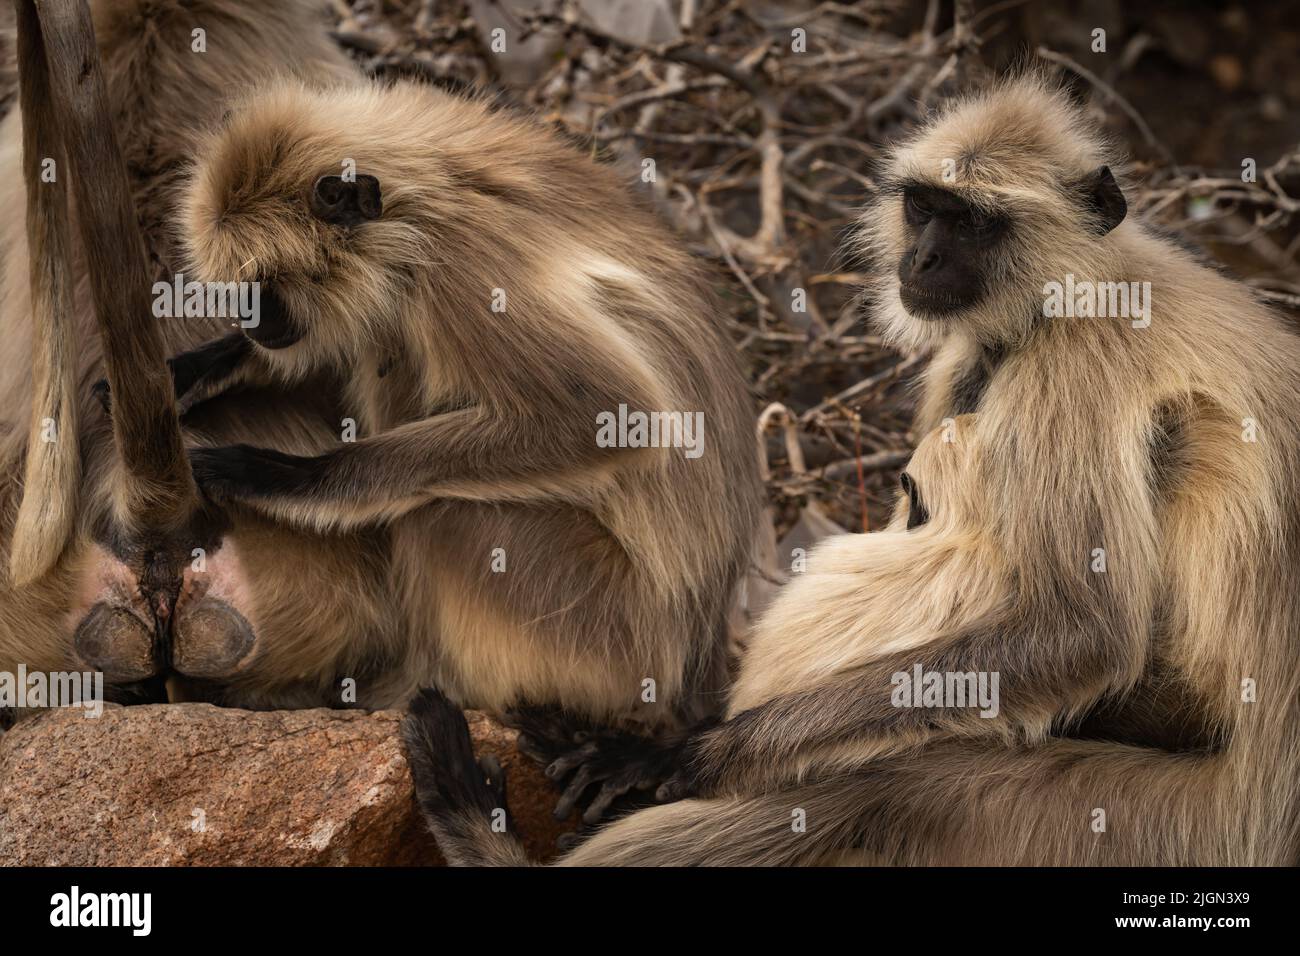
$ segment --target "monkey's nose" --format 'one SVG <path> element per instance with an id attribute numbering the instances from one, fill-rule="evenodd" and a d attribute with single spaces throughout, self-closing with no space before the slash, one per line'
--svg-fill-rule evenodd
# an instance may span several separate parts
<path id="1" fill-rule="evenodd" d="M 941 257 L 937 250 L 919 250 L 913 261 L 913 273 L 919 275 L 928 272 L 936 270 L 941 263 Z"/>
<path id="2" fill-rule="evenodd" d="M 382 213 L 382 199 L 379 180 L 371 175 L 359 174 L 349 180 L 335 175 L 319 177 L 314 186 L 310 204 L 311 213 L 317 218 L 330 224 L 352 227 L 366 221 L 377 219 Z"/>

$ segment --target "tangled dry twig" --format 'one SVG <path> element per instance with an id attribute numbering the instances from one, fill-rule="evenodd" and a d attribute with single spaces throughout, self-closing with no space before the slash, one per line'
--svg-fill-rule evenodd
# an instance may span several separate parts
<path id="1" fill-rule="evenodd" d="M 738 0 L 683 0 L 659 5 L 672 16 L 658 30 L 634 34 L 598 18 L 595 0 L 348 0 L 337 0 L 341 38 L 377 74 L 412 74 L 437 81 L 500 89 L 511 51 L 531 50 L 533 75 L 507 83 L 517 100 L 586 141 L 603 156 L 637 170 L 654 169 L 646 188 L 699 255 L 715 263 L 729 325 L 753 382 L 757 409 L 778 401 L 790 410 L 803 463 L 796 469 L 785 435 L 769 434 L 769 491 L 779 534 L 795 523 L 809 503 L 842 527 L 879 526 L 893 501 L 896 472 L 912 445 L 909 379 L 924 363 L 920 356 L 898 356 L 862 326 L 861 276 L 841 253 L 856 210 L 875 188 L 870 171 L 877 145 L 906 133 L 944 93 L 987 75 L 980 52 L 1030 0 L 1006 0 L 981 6 L 925 0 L 921 27 L 905 35 L 890 30 L 906 0 L 755 5 Z M 1239 171 L 1221 174 L 1178 166 L 1139 111 L 1114 89 L 1117 78 L 1143 54 L 1151 37 L 1135 35 L 1104 78 L 1061 51 L 1041 47 L 1038 60 L 1068 76 L 1110 113 L 1131 123 L 1154 163 L 1134 166 L 1143 181 L 1134 206 L 1174 228 L 1200 230 L 1209 244 L 1245 247 L 1268 267 L 1255 283 L 1264 297 L 1300 309 L 1300 235 L 1292 239 L 1300 206 L 1300 150 L 1261 168 L 1256 182 L 1243 182 Z M 500 22 L 507 49 L 493 50 L 491 25 Z"/>

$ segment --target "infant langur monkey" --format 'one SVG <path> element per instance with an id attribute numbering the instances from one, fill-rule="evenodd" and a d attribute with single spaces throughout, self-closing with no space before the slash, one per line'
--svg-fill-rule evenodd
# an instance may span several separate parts
<path id="1" fill-rule="evenodd" d="M 994 515 L 982 499 L 984 484 L 971 478 L 980 466 L 974 414 L 948 420 L 922 440 L 901 479 L 903 491 L 890 525 L 875 534 L 838 536 L 821 543 L 808 557 L 808 568 L 785 586 L 751 635 L 723 722 L 664 752 L 663 776 L 692 755 L 688 751 L 718 734 L 759 731 L 770 717 L 762 708 L 778 698 L 787 703 L 873 661 L 931 640 L 951 629 L 960 615 L 981 612 L 978 604 L 1004 592 L 1004 569 L 984 563 L 979 543 Z M 645 809 L 610 824 L 561 859 L 561 865 L 806 864 L 851 861 L 855 847 L 843 813 L 859 783 L 853 772 L 884 749 L 878 736 L 856 735 L 847 726 L 832 742 L 810 746 L 779 766 L 748 767 L 738 754 L 722 794 Z M 446 858 L 455 865 L 521 865 L 529 862 L 517 839 L 492 827 L 494 811 L 505 809 L 504 778 L 495 762 L 476 764 L 464 715 L 438 692 L 426 689 L 414 702 L 403 728 L 422 811 Z M 912 553 L 917 561 L 950 562 L 955 573 L 942 577 L 900 572 L 900 553 Z M 678 778 L 664 784 L 662 797 L 677 796 Z M 815 723 L 822 714 L 808 707 L 801 718 Z M 895 675 L 898 690 L 915 675 Z M 914 700 L 895 693 L 900 708 Z M 983 579 L 986 585 L 966 590 L 969 583 Z M 974 692 L 969 706 L 981 705 Z M 798 826 L 801 813 L 809 826 Z"/>
<path id="2" fill-rule="evenodd" d="M 257 281 L 260 313 L 240 331 L 170 361 L 182 410 L 249 382 L 295 384 L 311 373 L 333 372 L 341 381 L 345 414 L 337 447 L 314 457 L 246 445 L 195 449 L 190 457 L 200 489 L 227 509 L 248 509 L 295 527 L 327 532 L 378 526 L 387 531 L 404 636 L 373 650 L 374 671 L 360 688 L 369 707 L 403 704 L 419 687 L 434 682 L 463 705 L 499 712 L 548 707 L 592 723 L 650 732 L 687 725 L 720 706 L 726 681 L 727 616 L 735 583 L 747 565 L 761 500 L 750 403 L 733 347 L 717 324 L 713 296 L 690 256 L 609 167 L 599 165 L 534 119 L 424 86 L 355 84 L 315 89 L 291 82 L 265 88 L 237 107 L 201 146 L 182 202 L 189 277 L 206 282 Z M 307 639 L 287 670 L 323 668 Z"/>

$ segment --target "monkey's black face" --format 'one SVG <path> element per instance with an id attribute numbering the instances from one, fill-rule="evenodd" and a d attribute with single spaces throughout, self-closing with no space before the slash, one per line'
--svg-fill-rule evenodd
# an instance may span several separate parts
<path id="1" fill-rule="evenodd" d="M 264 348 L 275 350 L 286 348 L 296 343 L 303 335 L 305 330 L 295 321 L 283 301 L 271 286 L 264 283 L 260 286 L 258 320 L 257 325 L 243 328 L 244 335 Z"/>
<path id="2" fill-rule="evenodd" d="M 920 184 L 908 184 L 903 191 L 904 214 L 911 245 L 899 261 L 900 297 L 907 312 L 922 318 L 941 318 L 975 306 L 986 294 L 986 264 L 989 247 L 1001 239 L 1007 228 L 1006 220 L 983 213 L 952 192 Z"/>

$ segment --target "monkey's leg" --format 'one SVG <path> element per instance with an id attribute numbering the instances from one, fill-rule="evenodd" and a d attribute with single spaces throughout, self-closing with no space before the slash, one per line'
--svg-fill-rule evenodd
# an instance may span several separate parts
<path id="1" fill-rule="evenodd" d="M 946 741 L 878 760 L 805 785 L 778 788 L 762 794 L 688 800 L 643 811 L 609 825 L 563 859 L 562 865 L 809 865 L 855 861 L 899 865 L 1160 866 L 1293 865 L 1300 825 L 1293 810 L 1274 797 L 1278 781 L 1255 759 L 1246 764 L 1230 755 L 1181 754 L 1100 742 L 1053 739 L 1038 745 L 1014 747 L 976 741 Z"/>
<path id="2" fill-rule="evenodd" d="M 1294 811 L 1276 798 L 1278 781 L 1269 768 L 1288 759 L 1254 753 L 1247 762 L 1233 754 L 1174 753 L 1105 742 L 1052 739 L 1036 745 L 1003 747 L 994 742 L 946 741 L 870 763 L 856 771 L 857 789 L 842 809 L 855 843 L 899 865 L 1006 865 L 1059 866 L 1100 865 L 1191 866 L 1293 864 L 1297 823 Z"/>
<path id="3" fill-rule="evenodd" d="M 554 768 L 557 779 L 589 763 L 585 785 L 580 783 L 558 809 L 566 817 L 580 793 L 597 802 L 588 819 L 600 814 L 620 790 L 632 801 L 638 788 L 653 786 L 666 770 L 643 766 L 640 773 L 624 773 L 643 758 L 660 760 L 660 736 L 689 725 L 695 714 L 723 700 L 724 669 L 705 666 L 719 644 L 709 613 L 679 613 L 654 594 L 656 584 L 593 515 L 557 506 L 485 506 L 446 500 L 406 517 L 393 526 L 395 589 L 404 596 L 408 633 L 437 635 L 417 642 L 428 647 L 406 670 L 438 685 L 456 702 L 506 716 L 524 735 L 522 749 L 546 765 L 585 747 L 579 759 Z M 593 773 L 592 748 L 600 759 L 601 773 Z M 652 679 L 653 693 L 645 697 L 646 678 Z M 606 783 L 605 800 L 595 793 Z"/>
<path id="4" fill-rule="evenodd" d="M 513 831 L 506 801 L 504 770 L 494 761 L 476 761 L 469 731 L 462 711 L 435 689 L 424 689 L 412 700 L 401 729 L 421 811 L 447 862 L 454 866 L 479 865 L 514 866 L 533 865 Z"/>
<path id="5" fill-rule="evenodd" d="M 214 397 L 236 384 L 245 380 L 246 376 L 239 374 L 247 369 L 249 360 L 254 354 L 253 342 L 241 333 L 233 333 L 167 360 L 178 405 L 178 411 L 182 415 L 195 405 Z M 93 390 L 106 412 L 111 412 L 111 396 L 107 379 L 102 379 L 94 384 Z"/>

